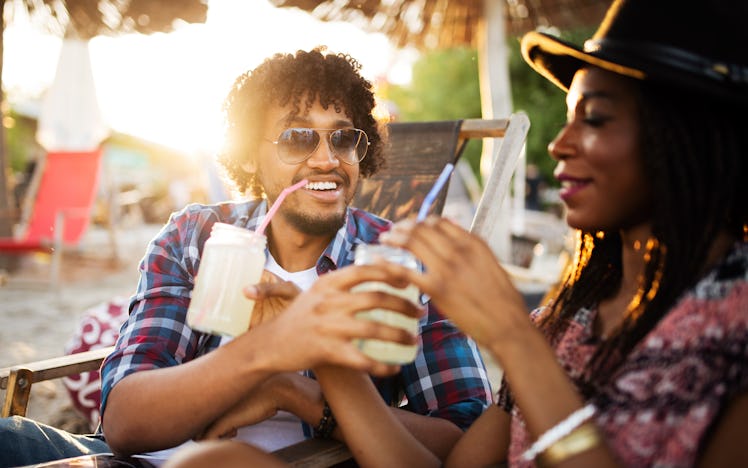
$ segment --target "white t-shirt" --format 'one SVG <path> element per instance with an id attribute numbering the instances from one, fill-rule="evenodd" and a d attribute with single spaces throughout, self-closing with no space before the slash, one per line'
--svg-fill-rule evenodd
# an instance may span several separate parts
<path id="1" fill-rule="evenodd" d="M 281 411 L 272 418 L 257 424 L 243 427 L 238 430 L 234 440 L 239 440 L 249 443 L 266 451 L 273 451 L 301 441 L 305 439 L 303 432 L 301 420 L 293 414 Z M 301 290 L 307 290 L 318 277 L 315 267 L 297 272 L 288 272 L 278 265 L 274 258 L 268 252 L 265 269 L 269 271 L 285 281 L 290 281 L 297 285 Z M 189 441 L 174 448 L 139 455 L 135 457 L 147 459 L 154 465 L 159 466 L 164 462 L 179 448 L 195 442 Z M 225 336 L 221 338 L 221 345 L 228 343 L 233 338 Z"/>

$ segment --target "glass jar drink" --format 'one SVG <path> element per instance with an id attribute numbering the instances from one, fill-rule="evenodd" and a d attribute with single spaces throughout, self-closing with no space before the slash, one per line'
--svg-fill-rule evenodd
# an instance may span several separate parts
<path id="1" fill-rule="evenodd" d="M 414 360 L 418 349 L 418 345 L 408 345 L 378 340 L 356 340 L 358 347 L 362 352 L 370 357 L 389 364 L 406 364 Z M 402 265 L 415 270 L 419 267 L 416 258 L 410 253 L 404 250 L 384 245 L 361 244 L 356 247 L 354 264 L 359 265 L 371 264 L 377 258 Z M 400 313 L 383 309 L 373 309 L 357 314 L 357 318 L 376 321 L 395 327 L 402 328 L 415 335 L 419 332 L 418 319 L 406 316 Z M 383 291 L 393 295 L 405 298 L 416 304 L 420 304 L 420 296 L 418 288 L 413 283 L 404 288 L 396 288 L 386 283 L 380 282 L 365 282 L 354 287 L 351 291 Z"/>
<path id="2" fill-rule="evenodd" d="M 266 258 L 265 249 L 267 237 L 244 228 L 223 223 L 215 223 L 205 244 L 187 315 L 187 323 L 193 329 L 213 334 L 235 336 L 247 331 L 250 323 L 254 302 L 243 295 L 243 288 L 260 281 Z"/>

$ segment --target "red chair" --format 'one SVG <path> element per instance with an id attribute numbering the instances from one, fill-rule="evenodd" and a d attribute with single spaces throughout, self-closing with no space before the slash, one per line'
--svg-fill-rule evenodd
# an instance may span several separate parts
<path id="1" fill-rule="evenodd" d="M 15 236 L 0 238 L 0 254 L 25 254 L 31 252 L 46 252 L 52 255 L 50 281 L 54 287 L 59 280 L 60 266 L 63 248 L 77 246 L 88 228 L 98 187 L 102 155 L 100 148 L 89 152 L 48 152 L 38 168 L 27 199 L 30 200 L 26 222 L 22 221 Z"/>

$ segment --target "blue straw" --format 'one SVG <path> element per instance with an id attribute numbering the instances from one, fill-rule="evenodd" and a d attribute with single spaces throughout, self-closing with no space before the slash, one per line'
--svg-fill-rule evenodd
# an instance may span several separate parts
<path id="1" fill-rule="evenodd" d="M 445 184 L 454 168 L 454 164 L 448 163 L 444 168 L 435 183 L 426 196 L 419 210 L 417 217 L 417 221 L 422 221 L 427 215 L 430 208 L 439 192 Z"/>

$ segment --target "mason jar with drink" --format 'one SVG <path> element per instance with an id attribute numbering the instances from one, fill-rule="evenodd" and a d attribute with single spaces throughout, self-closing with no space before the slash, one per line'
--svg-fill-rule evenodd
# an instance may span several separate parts
<path id="1" fill-rule="evenodd" d="M 379 340 L 368 339 L 364 340 L 356 340 L 356 344 L 363 353 L 376 360 L 390 364 L 407 364 L 414 360 L 418 350 L 418 345 L 407 345 Z M 372 264 L 377 258 L 402 265 L 415 270 L 418 270 L 418 261 L 409 251 L 385 245 L 361 244 L 356 247 L 354 264 L 359 265 Z M 390 326 L 404 329 L 416 336 L 419 331 L 419 320 L 394 311 L 378 308 L 358 313 L 356 318 L 380 322 Z M 416 285 L 410 284 L 404 288 L 396 288 L 384 282 L 368 281 L 355 286 L 351 291 L 381 291 L 407 299 L 416 304 L 420 304 L 420 294 Z"/>
<path id="2" fill-rule="evenodd" d="M 187 323 L 193 329 L 208 333 L 220 335 L 236 336 L 246 331 L 250 324 L 254 302 L 243 295 L 243 287 L 260 282 L 266 259 L 266 236 L 241 227 L 223 223 L 215 223 L 205 244 L 187 315 Z"/>

